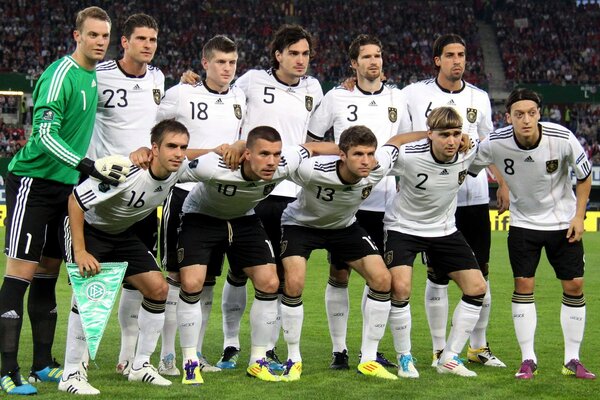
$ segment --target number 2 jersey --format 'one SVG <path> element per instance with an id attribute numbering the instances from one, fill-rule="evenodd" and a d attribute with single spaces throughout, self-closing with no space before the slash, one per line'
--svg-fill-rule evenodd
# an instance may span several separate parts
<path id="1" fill-rule="evenodd" d="M 494 163 L 508 184 L 510 191 L 510 225 L 535 230 L 558 230 L 567 229 L 576 212 L 576 197 L 573 191 L 569 166 L 578 180 L 585 180 L 591 172 L 591 166 L 581 145 L 571 131 L 558 124 L 547 122 L 539 122 L 540 140 L 534 147 L 527 149 L 520 147 L 515 138 L 512 125 L 493 132 L 488 139 L 481 142 L 478 156 L 469 170 L 477 172 L 488 165 Z"/>
<path id="2" fill-rule="evenodd" d="M 118 61 L 110 60 L 98 64 L 96 71 L 98 79 L 98 105 L 93 135 L 87 154 L 89 158 L 96 159 L 109 155 L 120 154 L 126 156 L 149 142 L 150 132 L 156 122 L 156 114 L 164 94 L 164 74 L 156 67 L 148 64 L 146 72 L 143 76 L 136 76 L 128 74 L 120 68 Z"/>

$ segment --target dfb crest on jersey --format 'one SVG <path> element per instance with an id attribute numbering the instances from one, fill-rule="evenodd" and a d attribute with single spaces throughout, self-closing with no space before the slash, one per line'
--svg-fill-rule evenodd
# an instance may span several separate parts
<path id="1" fill-rule="evenodd" d="M 464 181 L 467 175 L 467 170 L 462 170 L 464 171 L 460 171 L 458 175 L 458 184 L 461 185 Z"/>
<path id="2" fill-rule="evenodd" d="M 395 123 L 397 120 L 398 115 L 397 112 L 397 108 L 393 107 L 388 107 L 388 117 L 390 121 L 390 122 Z"/>
<path id="3" fill-rule="evenodd" d="M 161 100 L 161 93 L 160 89 L 153 89 L 153 96 L 154 102 L 158 105 L 160 104 Z"/>
<path id="4" fill-rule="evenodd" d="M 477 116 L 478 110 L 473 108 L 467 108 L 467 114 L 466 114 L 468 122 L 473 123 L 475 123 L 477 119 Z"/>
<path id="5" fill-rule="evenodd" d="M 370 194 L 373 186 L 372 185 L 364 188 L 363 189 L 361 193 L 361 197 L 363 200 L 367 198 Z"/>
<path id="6" fill-rule="evenodd" d="M 553 160 L 546 161 L 546 170 L 548 173 L 552 173 L 556 171 L 558 169 L 558 165 L 559 163 L 557 159 Z"/>
<path id="7" fill-rule="evenodd" d="M 234 114 L 237 119 L 240 120 L 242 119 L 242 113 L 241 106 L 238 104 L 234 104 L 233 106 L 234 110 Z"/>
<path id="8" fill-rule="evenodd" d="M 390 266 L 393 260 L 393 250 L 391 250 L 384 253 L 384 260 L 387 266 Z"/>
<path id="9" fill-rule="evenodd" d="M 276 183 L 273 183 L 265 186 L 263 191 L 263 195 L 267 196 L 268 195 L 273 191 L 276 185 Z"/>
<path id="10" fill-rule="evenodd" d="M 184 257 L 184 248 L 181 248 L 177 249 L 177 257 L 178 263 L 181 263 L 183 261 Z"/>
<path id="11" fill-rule="evenodd" d="M 287 240 L 283 240 L 285 241 L 281 241 L 280 250 L 280 256 L 283 255 L 287 248 L 288 242 Z"/>
<path id="12" fill-rule="evenodd" d="M 313 98 L 314 97 L 306 95 L 308 96 L 305 96 L 305 106 L 307 110 L 307 111 L 311 112 L 313 108 Z"/>

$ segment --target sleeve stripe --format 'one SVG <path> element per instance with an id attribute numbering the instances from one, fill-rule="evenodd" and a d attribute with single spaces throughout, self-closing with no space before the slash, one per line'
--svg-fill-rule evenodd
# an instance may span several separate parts
<path id="1" fill-rule="evenodd" d="M 51 123 L 46 122 L 41 124 L 39 130 L 41 143 L 53 154 L 58 158 L 67 164 L 74 167 L 79 163 L 80 157 L 74 153 L 70 152 L 61 145 L 50 133 Z"/>
<path id="2" fill-rule="evenodd" d="M 73 62 L 69 58 L 65 58 L 54 73 L 51 82 L 50 87 L 47 98 L 47 104 L 57 100 L 61 90 L 65 76 L 66 76 L 70 68 L 73 67 Z"/>
<path id="3" fill-rule="evenodd" d="M 86 192 L 80 197 L 78 191 L 74 190 L 73 194 L 80 207 L 84 212 L 89 210 L 88 206 L 87 208 L 85 204 L 85 203 L 90 201 L 96 198 L 96 197 L 92 191 L 90 190 Z"/>

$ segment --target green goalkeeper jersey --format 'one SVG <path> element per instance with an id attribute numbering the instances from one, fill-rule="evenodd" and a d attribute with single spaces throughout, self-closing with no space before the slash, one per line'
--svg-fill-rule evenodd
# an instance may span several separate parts
<path id="1" fill-rule="evenodd" d="M 89 71 L 77 64 L 71 56 L 66 56 L 52 63 L 44 72 L 38 81 L 33 93 L 34 111 L 32 133 L 27 143 L 15 156 L 7 169 L 15 175 L 47 179 L 66 184 L 76 184 L 79 178 L 79 172 L 75 169 L 87 151 L 92 134 L 95 119 L 98 95 L 95 70 Z"/>

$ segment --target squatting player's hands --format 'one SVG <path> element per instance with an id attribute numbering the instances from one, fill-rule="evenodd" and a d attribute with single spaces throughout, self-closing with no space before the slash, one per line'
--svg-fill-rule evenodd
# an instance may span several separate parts
<path id="1" fill-rule="evenodd" d="M 245 141 L 238 141 L 233 144 L 228 146 L 227 146 L 222 155 L 224 161 L 227 166 L 233 171 L 237 170 L 239 166 L 244 159 L 245 145 Z"/>
<path id="2" fill-rule="evenodd" d="M 134 165 L 146 170 L 148 169 L 152 160 L 152 152 L 149 148 L 145 147 L 141 147 L 129 154 L 129 159 Z"/>
<path id="3" fill-rule="evenodd" d="M 100 273 L 101 269 L 100 263 L 96 260 L 97 259 L 85 250 L 75 251 L 75 261 L 78 266 L 81 277 L 90 277 Z"/>
<path id="4" fill-rule="evenodd" d="M 584 232 L 584 218 L 575 216 L 571 221 L 566 237 L 570 243 L 573 243 L 581 240 Z"/>
<path id="5" fill-rule="evenodd" d="M 180 82 L 186 84 L 193 84 L 191 85 L 198 83 L 200 79 L 200 75 L 197 74 L 191 70 L 186 70 L 182 75 L 180 79 Z"/>
<path id="6" fill-rule="evenodd" d="M 463 153 L 467 153 L 473 146 L 473 142 L 469 135 L 465 133 L 463 133 L 461 138 L 461 142 L 460 146 L 459 151 Z"/>

